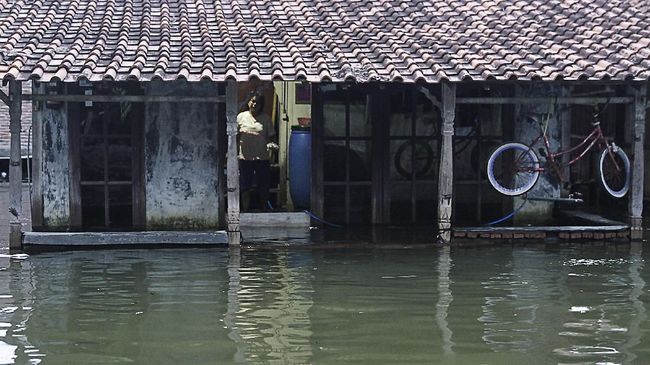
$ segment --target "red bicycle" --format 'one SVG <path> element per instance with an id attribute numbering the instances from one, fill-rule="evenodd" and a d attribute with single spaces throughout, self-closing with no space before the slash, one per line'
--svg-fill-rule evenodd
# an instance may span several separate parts
<path id="1" fill-rule="evenodd" d="M 630 161 L 624 151 L 613 142 L 607 140 L 602 131 L 598 117 L 599 113 L 594 113 L 593 130 L 581 143 L 567 150 L 552 152 L 546 132 L 548 119 L 548 114 L 545 122 L 539 122 L 541 133 L 530 145 L 513 142 L 503 144 L 492 153 L 488 161 L 487 168 L 488 177 L 491 184 L 496 190 L 505 195 L 516 196 L 526 193 L 535 185 L 541 173 L 549 171 L 558 181 L 562 182 L 562 168 L 572 165 L 581 159 L 594 148 L 601 150 L 597 160 L 599 180 L 604 189 L 612 196 L 618 198 L 624 197 L 629 189 L 630 171 Z M 544 149 L 540 148 L 540 152 L 545 158 L 545 164 L 541 167 L 539 159 L 533 148 L 539 140 L 543 141 Z M 577 153 L 577 157 L 564 164 L 559 160 L 562 155 Z"/>

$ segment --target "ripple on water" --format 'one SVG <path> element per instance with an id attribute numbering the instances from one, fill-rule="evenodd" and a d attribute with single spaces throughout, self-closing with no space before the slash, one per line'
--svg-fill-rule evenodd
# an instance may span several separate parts
<path id="1" fill-rule="evenodd" d="M 596 356 L 609 355 L 616 355 L 621 353 L 617 349 L 612 347 L 596 346 L 580 346 L 577 345 L 569 347 L 555 349 L 553 352 L 559 355 L 568 357 L 573 358 L 583 358 Z"/>
<path id="2" fill-rule="evenodd" d="M 14 364 L 14 362 L 17 356 L 15 351 L 19 348 L 18 347 L 13 345 L 10 345 L 2 341 L 0 341 L 0 364 Z"/>
<path id="3" fill-rule="evenodd" d="M 563 262 L 563 266 L 575 267 L 578 266 L 615 266 L 628 265 L 636 261 L 632 260 L 623 258 L 600 258 L 596 259 L 588 258 L 573 258 L 567 260 Z"/>

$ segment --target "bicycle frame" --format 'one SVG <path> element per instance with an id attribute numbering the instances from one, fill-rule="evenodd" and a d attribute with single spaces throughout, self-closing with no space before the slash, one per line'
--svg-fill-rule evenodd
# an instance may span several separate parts
<path id="1" fill-rule="evenodd" d="M 600 121 L 592 123 L 594 127 L 591 133 L 586 137 L 577 145 L 566 150 L 560 150 L 554 153 L 551 150 L 550 142 L 544 130 L 540 124 L 541 134 L 527 147 L 531 148 L 538 143 L 541 138 L 544 143 L 544 147 L 546 151 L 546 158 L 552 171 L 561 182 L 563 180 L 560 168 L 571 166 L 581 159 L 597 144 L 601 149 L 607 146 L 607 141 L 600 126 Z M 582 149 L 578 156 L 564 164 L 558 163 L 558 158 L 564 155 L 570 154 L 581 149 Z M 616 169 L 620 171 L 620 168 L 614 158 L 610 150 L 609 154 L 612 158 Z M 541 166 L 534 171 L 544 172 L 547 168 Z"/>

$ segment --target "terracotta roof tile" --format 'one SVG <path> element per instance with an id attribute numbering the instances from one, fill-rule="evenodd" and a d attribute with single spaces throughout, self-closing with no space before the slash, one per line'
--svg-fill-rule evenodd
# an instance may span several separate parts
<path id="1" fill-rule="evenodd" d="M 584 79 L 647 80 L 650 72 L 650 14 L 647 0 L 612 1 L 604 0 L 479 0 L 475 1 L 363 0 L 353 2 L 342 0 L 288 0 L 277 2 L 262 0 L 68 0 L 0 1 L 0 77 L 6 78 L 72 81 L 82 77 L 92 80 L 169 80 L 184 78 L 192 81 L 204 79 L 220 81 L 230 78 L 244 81 L 249 78 L 321 81 L 326 80 L 437 82 L 441 80 Z"/>

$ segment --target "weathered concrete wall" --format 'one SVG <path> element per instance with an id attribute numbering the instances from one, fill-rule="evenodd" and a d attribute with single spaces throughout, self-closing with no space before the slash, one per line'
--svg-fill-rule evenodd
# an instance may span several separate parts
<path id="1" fill-rule="evenodd" d="M 214 104 L 204 103 L 151 103 L 146 105 L 145 120 L 145 136 L 146 144 L 145 155 L 146 177 L 146 229 L 214 229 L 219 227 L 218 214 L 218 186 L 220 173 L 217 169 L 218 152 L 217 147 L 217 109 Z M 192 84 L 184 82 L 152 82 L 146 92 L 151 95 L 217 96 L 217 85 L 213 83 Z"/>
<path id="2" fill-rule="evenodd" d="M 560 121 L 553 105 L 522 104 L 519 108 L 515 121 L 514 140 L 527 144 L 531 143 L 540 133 L 540 127 L 538 122 L 534 120 L 545 121 L 547 114 L 551 113 L 547 123 L 547 133 L 551 146 L 551 150 L 556 151 L 560 148 L 561 134 Z M 529 201 L 519 213 L 513 218 L 517 224 L 547 224 L 552 217 L 553 202 Z M 548 198 L 560 198 L 560 184 L 552 178 L 550 174 L 545 172 L 541 174 L 537 183 L 527 194 L 529 198 L 539 197 Z M 521 97 L 537 97 L 560 96 L 563 89 L 546 85 L 538 85 L 532 89 L 527 89 L 519 93 Z M 541 139 L 533 148 L 540 161 L 540 165 L 544 164 L 545 158 L 539 154 L 539 148 L 543 148 L 544 144 Z M 515 198 L 515 207 L 520 206 L 521 198 Z"/>
<path id="3" fill-rule="evenodd" d="M 43 199 L 43 228 L 50 230 L 64 230 L 68 228 L 70 215 L 69 202 L 70 197 L 69 184 L 69 148 L 68 125 L 65 104 L 55 109 L 47 107 L 44 102 L 40 104 L 33 113 L 34 118 L 40 118 L 42 127 L 42 164 L 40 168 Z M 43 93 L 43 84 L 39 88 L 35 88 L 35 92 Z M 33 166 L 35 170 L 38 166 Z"/>

